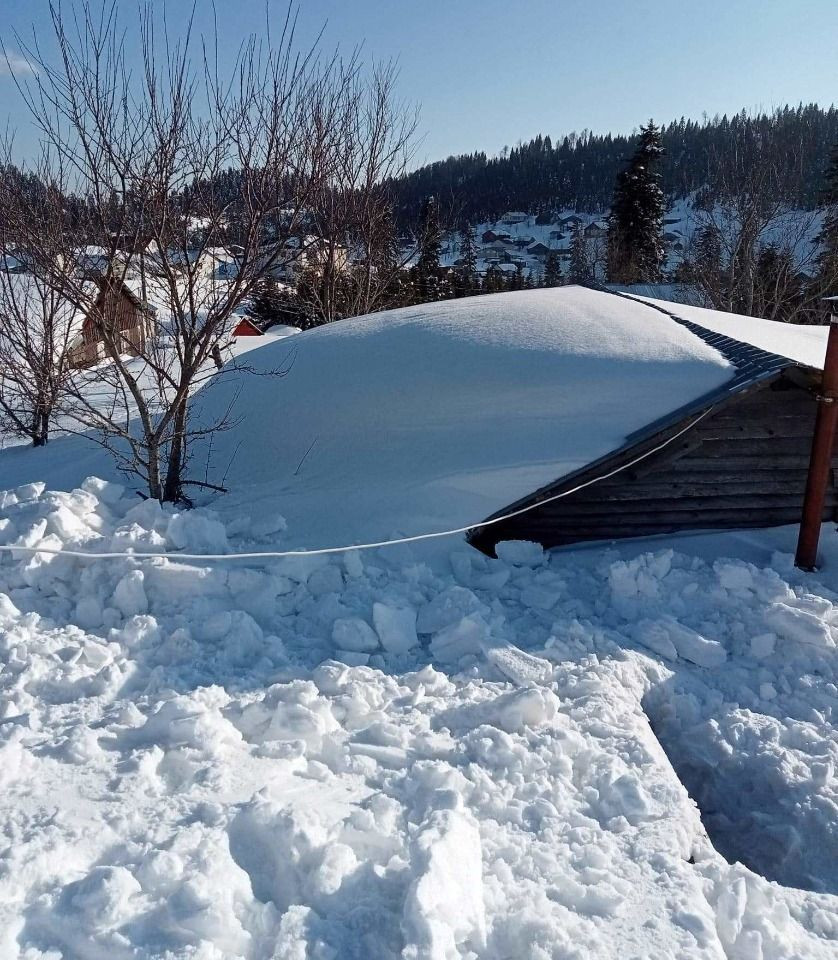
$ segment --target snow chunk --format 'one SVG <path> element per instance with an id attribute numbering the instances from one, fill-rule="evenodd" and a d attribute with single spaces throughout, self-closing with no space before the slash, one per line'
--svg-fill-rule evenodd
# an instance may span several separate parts
<path id="1" fill-rule="evenodd" d="M 24 503 L 40 499 L 46 487 L 46 483 L 39 481 L 31 483 L 24 484 L 16 488 L 13 492 L 18 502 Z"/>
<path id="2" fill-rule="evenodd" d="M 321 596 L 325 594 L 341 592 L 344 586 L 341 572 L 338 566 L 331 564 L 312 571 L 307 581 L 308 590 L 315 596 Z"/>
<path id="3" fill-rule="evenodd" d="M 404 907 L 403 926 L 406 944 L 402 955 L 405 960 L 453 960 L 485 945 L 485 913 L 483 890 L 481 842 L 477 824 L 471 814 L 462 808 L 458 798 L 453 809 L 434 810 L 425 820 L 411 845 L 410 864 L 415 878 L 408 891 Z"/>
<path id="4" fill-rule="evenodd" d="M 148 608 L 148 600 L 144 588 L 144 573 L 140 570 L 132 570 L 125 574 L 114 589 L 113 600 L 116 607 L 127 617 L 146 612 Z"/>
<path id="5" fill-rule="evenodd" d="M 654 621 L 642 621 L 636 625 L 632 633 L 636 640 L 668 659 L 673 660 L 679 656 L 699 666 L 711 669 L 721 666 L 727 660 L 727 653 L 721 643 L 707 638 L 671 617 L 664 617 Z"/>
<path id="6" fill-rule="evenodd" d="M 125 492 L 124 488 L 121 484 L 100 479 L 96 477 L 87 477 L 80 486 L 82 490 L 95 496 L 101 502 L 111 506 L 115 504 L 121 499 Z"/>
<path id="7" fill-rule="evenodd" d="M 495 551 L 498 558 L 506 563 L 514 566 L 533 567 L 539 566 L 544 563 L 545 558 L 544 549 L 540 544 L 527 541 L 503 541 L 496 545 Z"/>
<path id="8" fill-rule="evenodd" d="M 399 608 L 376 602 L 373 606 L 373 621 L 382 646 L 389 652 L 395 654 L 405 653 L 418 643 L 416 624 L 416 611 L 409 608 Z"/>
<path id="9" fill-rule="evenodd" d="M 335 619 L 332 630 L 332 639 L 336 646 L 344 651 L 353 651 L 362 653 L 376 651 L 379 647 L 379 640 L 377 634 L 367 622 L 359 618 Z"/>
<path id="10" fill-rule="evenodd" d="M 80 914 L 89 923 L 95 923 L 106 927 L 118 925 L 130 916 L 129 902 L 142 891 L 137 879 L 123 866 L 97 866 L 83 879 L 69 884 L 65 887 L 61 897 L 62 912 L 69 914 Z"/>
<path id="11" fill-rule="evenodd" d="M 548 687 L 529 687 L 509 692 L 498 697 L 492 704 L 492 711 L 496 719 L 496 724 L 508 732 L 520 731 L 527 727 L 539 727 L 554 720 L 559 710 L 559 699 Z"/>
<path id="12" fill-rule="evenodd" d="M 452 586 L 436 595 L 420 609 L 417 618 L 417 632 L 421 634 L 435 633 L 460 622 L 464 617 L 475 614 L 488 613 L 488 609 L 471 590 L 461 586 Z"/>
<path id="13" fill-rule="evenodd" d="M 165 533 L 167 544 L 181 551 L 208 554 L 222 554 L 227 552 L 229 547 L 225 525 L 213 516 L 195 511 L 185 511 L 174 516 L 169 520 Z"/>
<path id="14" fill-rule="evenodd" d="M 278 533 L 284 532 L 287 528 L 287 523 L 285 519 L 281 514 L 269 514 L 250 520 L 249 532 L 251 537 L 258 540 L 262 539 L 275 538 Z"/>
<path id="15" fill-rule="evenodd" d="M 829 625 L 822 618 L 811 612 L 780 602 L 770 604 L 764 615 L 764 622 L 782 638 L 800 643 L 823 647 L 834 647 L 835 645 Z"/>
<path id="16" fill-rule="evenodd" d="M 520 686 L 545 683 L 551 679 L 553 671 L 551 663 L 543 658 L 526 653 L 511 643 L 501 643 L 486 650 L 486 657 L 500 672 L 514 683 Z"/>
<path id="17" fill-rule="evenodd" d="M 0 623 L 6 622 L 20 618 L 20 611 L 6 594 L 0 592 Z"/>
<path id="18" fill-rule="evenodd" d="M 750 647 L 751 655 L 756 659 L 763 659 L 773 654 L 776 642 L 776 635 L 772 633 L 763 633 L 751 638 L 750 643 Z"/>
<path id="19" fill-rule="evenodd" d="M 478 614 L 461 618 L 459 622 L 446 627 L 438 632 L 433 638 L 430 645 L 431 652 L 436 660 L 444 664 L 456 664 L 463 657 L 470 654 L 476 654 L 481 651 L 483 642 L 488 638 L 489 629 L 484 620 Z"/>

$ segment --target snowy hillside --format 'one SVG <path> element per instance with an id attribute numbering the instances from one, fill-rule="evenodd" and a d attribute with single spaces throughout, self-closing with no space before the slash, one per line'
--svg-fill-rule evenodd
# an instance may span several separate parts
<path id="1" fill-rule="evenodd" d="M 568 208 L 556 212 L 548 223 L 539 223 L 535 214 L 524 214 L 473 224 L 476 243 L 477 269 L 482 274 L 492 266 L 504 273 L 516 273 L 519 268 L 536 282 L 543 281 L 548 251 L 552 251 L 558 256 L 564 275 L 568 273 L 573 233 L 580 231 L 585 240 L 585 256 L 594 276 L 600 281 L 606 280 L 606 235 L 609 211 L 605 209 L 588 212 Z M 734 232 L 729 213 L 695 208 L 695 194 L 673 200 L 664 214 L 662 237 L 666 256 L 663 273 L 672 275 L 684 261 L 696 233 L 710 224 Z M 792 249 L 802 270 L 808 274 L 813 269 L 818 235 L 822 226 L 823 212 L 789 209 L 764 224 L 760 238 L 763 244 L 775 243 Z M 440 262 L 447 267 L 454 267 L 463 253 L 461 234 L 455 232 L 447 235 Z M 500 240 L 488 239 L 487 235 L 499 235 Z"/>
<path id="2" fill-rule="evenodd" d="M 729 381 L 735 370 L 689 329 L 646 304 L 575 287 L 440 303 L 341 323 L 252 348 L 246 359 L 256 373 L 212 382 L 198 396 L 203 417 L 236 399 L 236 425 L 193 456 L 193 469 L 223 476 L 230 492 L 192 511 L 138 499 L 85 437 L 57 438 L 45 450 L 6 449 L 0 458 L 0 544 L 35 548 L 34 555 L 0 553 L 0 956 L 9 960 L 402 960 L 831 960 L 838 952 L 838 535 L 824 527 L 824 571 L 809 576 L 792 567 L 794 529 L 705 535 L 545 552 L 535 544 L 501 543 L 496 560 L 473 551 L 461 538 L 305 558 L 191 560 L 183 556 L 326 546 L 474 521 L 538 485 L 620 446 L 632 431 Z M 824 333 L 693 313 L 694 321 L 815 366 L 822 362 Z M 70 556 L 70 551 L 132 553 L 111 560 Z"/>

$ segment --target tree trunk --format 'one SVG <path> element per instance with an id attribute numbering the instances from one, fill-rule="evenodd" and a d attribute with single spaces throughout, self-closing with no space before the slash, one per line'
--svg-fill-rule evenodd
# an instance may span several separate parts
<path id="1" fill-rule="evenodd" d="M 174 416 L 173 423 L 173 434 L 169 454 L 166 476 L 162 498 L 163 502 L 177 502 L 181 497 L 181 482 L 185 459 L 186 427 L 188 404 L 188 400 L 184 399 Z"/>
<path id="2" fill-rule="evenodd" d="M 31 433 L 32 445 L 36 447 L 44 446 L 48 443 L 50 417 L 49 412 L 44 401 L 39 399 L 36 404 L 35 410 L 33 414 Z"/>
<path id="3" fill-rule="evenodd" d="M 148 455 L 147 480 L 150 499 L 163 500 L 162 493 L 160 467 L 160 455 L 158 443 L 149 441 L 147 445 Z"/>

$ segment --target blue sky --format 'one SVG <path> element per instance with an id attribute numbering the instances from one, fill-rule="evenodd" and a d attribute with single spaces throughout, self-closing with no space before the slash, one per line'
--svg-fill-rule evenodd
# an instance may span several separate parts
<path id="1" fill-rule="evenodd" d="M 361 43 L 370 56 L 399 59 L 402 97 L 420 103 L 423 138 L 416 162 L 479 149 L 492 153 L 541 132 L 555 137 L 573 130 L 630 131 L 651 116 L 658 120 L 773 107 L 803 100 L 828 104 L 838 99 L 838 56 L 835 51 L 838 22 L 837 0 L 505 0 L 302 0 L 300 12 L 300 35 L 311 39 L 325 22 L 324 46 L 350 49 Z M 265 0 L 216 0 L 223 54 L 231 56 L 243 34 L 266 28 Z M 13 50 L 12 28 L 48 37 L 47 0 L 2 0 L 1 36 Z M 4 112 L 17 130 L 20 150 L 29 149 L 32 139 L 9 76 L 0 76 L 0 120 Z M 188 0 L 155 0 L 155 7 L 165 7 L 172 26 L 183 20 Z M 198 0 L 198 27 L 212 29 L 212 3 Z M 286 8 L 285 0 L 267 0 L 267 17 L 278 24 Z M 119 0 L 127 23 L 136 15 L 137 0 Z"/>

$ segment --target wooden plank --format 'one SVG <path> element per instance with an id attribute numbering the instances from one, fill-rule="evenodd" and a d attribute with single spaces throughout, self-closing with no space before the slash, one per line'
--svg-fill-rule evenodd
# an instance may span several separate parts
<path id="1" fill-rule="evenodd" d="M 549 536 L 556 535 L 580 537 L 605 531 L 614 538 L 639 535 L 638 530 L 653 532 L 702 527 L 709 529 L 751 526 L 771 526 L 799 522 L 800 510 L 793 511 L 786 509 L 773 511 L 759 510 L 696 511 L 693 515 L 683 512 L 674 514 L 640 515 L 633 518 L 609 519 L 598 522 L 591 518 L 566 518 L 565 522 L 558 522 L 511 526 L 503 531 L 495 530 L 492 536 L 498 539 L 529 539 L 541 542 Z M 824 519 L 829 519 L 829 515 L 825 510 Z"/>
<path id="2" fill-rule="evenodd" d="M 615 484 L 612 480 L 603 482 L 602 486 L 609 488 L 624 487 L 638 488 L 642 485 L 669 486 L 689 485 L 696 486 L 718 486 L 728 484 L 747 484 L 756 488 L 764 484 L 777 483 L 787 486 L 793 486 L 805 483 L 806 471 L 802 469 L 790 470 L 741 469 L 734 472 L 717 470 L 688 471 L 664 470 L 635 481 L 628 479 L 621 484 Z"/>
<path id="3" fill-rule="evenodd" d="M 694 456 L 673 462 L 669 468 L 675 474 L 686 473 L 717 472 L 731 474 L 739 474 L 743 471 L 750 472 L 757 470 L 773 469 L 779 470 L 808 471 L 809 455 L 785 454 L 782 455 L 773 455 L 768 459 L 762 455 L 716 456 L 709 458 Z M 838 456 L 833 462 L 838 470 Z"/>
<path id="4" fill-rule="evenodd" d="M 738 482 L 719 481 L 713 474 L 702 474 L 700 483 L 688 482 L 674 483 L 641 481 L 621 484 L 605 483 L 596 484 L 559 502 L 608 502 L 695 498 L 703 499 L 716 496 L 739 497 L 747 498 L 757 496 L 780 495 L 802 495 L 805 488 L 806 476 L 801 473 L 789 481 L 779 480 L 776 474 L 757 478 L 752 478 Z"/>
<path id="5" fill-rule="evenodd" d="M 814 395 L 808 391 L 800 389 L 778 390 L 764 388 L 743 394 L 736 395 L 724 406 L 724 410 L 762 411 L 768 408 L 782 408 L 787 411 L 796 411 L 814 407 L 816 401 Z"/>
<path id="6" fill-rule="evenodd" d="M 771 459 L 776 456 L 792 456 L 803 457 L 809 454 L 811 446 L 811 438 L 802 437 L 798 438 L 774 438 L 769 441 L 757 439 L 710 439 L 704 440 L 695 455 L 701 459 L 752 456 L 759 456 L 766 460 Z"/>
<path id="7" fill-rule="evenodd" d="M 595 516 L 619 518 L 634 514 L 643 514 L 655 516 L 661 513 L 697 513 L 703 510 L 740 509 L 792 509 L 802 509 L 802 492 L 790 495 L 748 496 L 714 496 L 702 498 L 689 497 L 680 499 L 668 499 L 664 498 L 624 500 L 619 502 L 599 501 L 584 502 L 567 499 L 543 506 L 543 515 L 551 517 L 580 516 Z"/>
<path id="8" fill-rule="evenodd" d="M 759 422 L 745 418 L 741 420 L 723 422 L 715 421 L 697 429 L 696 434 L 702 439 L 730 439 L 734 440 L 747 439 L 799 438 L 803 437 L 811 439 L 813 431 L 813 419 L 805 421 L 797 418 L 779 418 L 773 421 Z"/>

